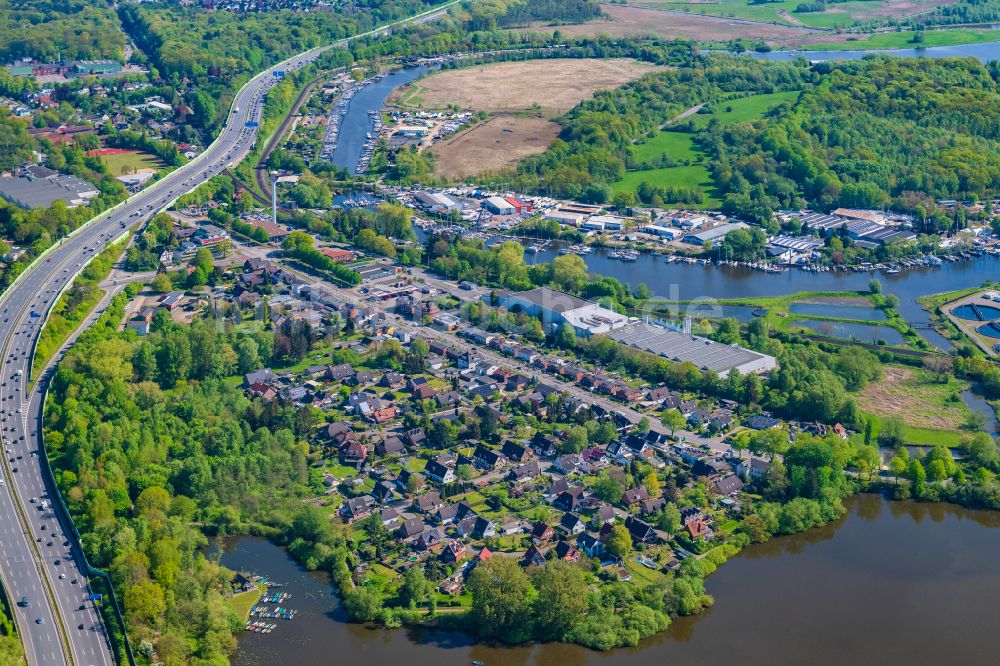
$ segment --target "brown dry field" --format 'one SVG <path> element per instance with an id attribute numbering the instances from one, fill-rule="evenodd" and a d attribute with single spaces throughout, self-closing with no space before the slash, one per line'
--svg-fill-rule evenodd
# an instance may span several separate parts
<path id="1" fill-rule="evenodd" d="M 902 418 L 907 425 L 941 430 L 956 430 L 961 426 L 963 419 L 963 411 L 960 403 L 953 407 L 941 404 L 939 390 L 935 387 L 921 386 L 913 371 L 909 369 L 889 366 L 885 368 L 883 378 L 866 386 L 860 393 L 859 406 L 864 410 L 879 416 L 896 416 Z"/>
<path id="2" fill-rule="evenodd" d="M 543 152 L 556 137 L 560 128 L 558 124 L 541 117 L 500 115 L 492 118 L 474 127 L 435 145 L 430 151 L 437 157 L 434 170 L 436 176 L 452 179 L 459 179 L 487 171 L 495 171 L 512 166 L 525 157 Z"/>
<path id="3" fill-rule="evenodd" d="M 792 27 L 741 21 L 736 19 L 693 15 L 681 15 L 653 9 L 618 5 L 600 5 L 605 18 L 581 24 L 553 26 L 535 26 L 532 30 L 551 32 L 558 29 L 562 34 L 574 36 L 590 36 L 600 34 L 616 36 L 655 35 L 669 39 L 680 38 L 702 41 L 725 41 L 738 38 L 759 38 L 775 44 L 804 43 L 805 38 L 817 34 L 814 30 Z M 833 33 L 819 33 L 827 41 L 835 41 Z"/>
<path id="4" fill-rule="evenodd" d="M 662 68 L 630 59 L 544 59 L 516 62 L 503 62 L 436 73 L 417 82 L 420 87 L 420 105 L 424 108 L 441 108 L 454 103 L 462 109 L 493 112 L 507 112 L 527 109 L 536 104 L 547 111 L 563 113 L 601 89 L 617 87 L 636 79 L 647 73 Z M 404 87 L 393 94 L 393 101 L 406 93 Z"/>

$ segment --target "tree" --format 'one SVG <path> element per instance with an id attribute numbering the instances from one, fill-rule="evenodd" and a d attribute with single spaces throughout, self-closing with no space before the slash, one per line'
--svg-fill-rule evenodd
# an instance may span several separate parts
<path id="1" fill-rule="evenodd" d="M 901 420 L 897 417 L 891 417 L 884 420 L 878 435 L 877 439 L 880 445 L 888 447 L 899 447 L 903 442 L 903 425 Z"/>
<path id="2" fill-rule="evenodd" d="M 562 640 L 573 627 L 583 619 L 589 607 L 587 585 L 582 572 L 576 565 L 560 560 L 554 560 L 536 571 L 534 578 L 537 595 L 532 606 L 537 639 L 546 640 Z"/>
<path id="3" fill-rule="evenodd" d="M 168 274 L 164 273 L 158 273 L 154 278 L 152 284 L 152 290 L 160 292 L 166 292 L 171 291 L 173 287 L 172 282 Z"/>
<path id="4" fill-rule="evenodd" d="M 681 428 L 686 424 L 686 420 L 681 412 L 675 408 L 671 408 L 663 413 L 661 417 L 661 423 L 666 427 L 670 429 L 671 436 L 674 436 L 677 429 Z"/>
<path id="5" fill-rule="evenodd" d="M 594 494 L 600 499 L 611 504 L 617 504 L 621 499 L 625 490 L 617 480 L 606 473 L 601 473 L 598 478 L 593 487 Z"/>
<path id="6" fill-rule="evenodd" d="M 661 490 L 659 479 L 655 471 L 650 471 L 643 479 L 643 484 L 650 496 L 654 498 L 659 497 Z"/>
<path id="7" fill-rule="evenodd" d="M 920 461 L 916 459 L 912 459 L 909 464 L 908 469 L 908 475 L 914 487 L 914 494 L 919 497 L 923 492 L 927 478 L 927 474 L 925 469 Z"/>
<path id="8" fill-rule="evenodd" d="M 530 637 L 529 612 L 534 591 L 528 577 L 515 558 L 494 557 L 477 565 L 469 579 L 467 588 L 472 600 L 469 615 L 472 624 L 480 637 L 505 640 L 511 642 L 520 642 Z"/>
<path id="9" fill-rule="evenodd" d="M 197 250 L 192 261 L 192 266 L 198 269 L 202 270 L 206 273 L 210 273 L 214 267 L 214 259 L 212 253 L 208 248 L 202 247 Z"/>
<path id="10" fill-rule="evenodd" d="M 872 278 L 869 282 L 869 292 L 873 294 L 880 294 L 882 291 L 882 285 L 880 281 L 876 278 Z"/>
<path id="11" fill-rule="evenodd" d="M 574 349 L 577 343 L 577 337 L 574 329 L 569 323 L 562 323 L 558 329 L 556 342 L 558 346 L 564 349 Z"/>
<path id="12" fill-rule="evenodd" d="M 633 545 L 630 533 L 624 525 L 616 524 L 612 528 L 606 538 L 605 545 L 606 550 L 612 555 L 623 559 L 631 550 Z"/>
<path id="13" fill-rule="evenodd" d="M 872 445 L 863 445 L 858 447 L 854 462 L 857 467 L 866 477 L 870 481 L 881 466 L 881 458 L 877 448 Z"/>
<path id="14" fill-rule="evenodd" d="M 584 450 L 589 443 L 589 434 L 587 430 L 584 426 L 575 426 L 569 430 L 561 444 L 561 450 L 565 453 L 578 453 Z"/>
<path id="15" fill-rule="evenodd" d="M 403 577 L 403 582 L 399 592 L 400 599 L 404 606 L 413 607 L 423 603 L 432 590 L 432 586 L 425 576 L 422 566 L 418 563 L 408 569 Z"/>
<path id="16" fill-rule="evenodd" d="M 558 255 L 552 262 L 552 283 L 558 288 L 571 293 L 578 291 L 587 274 L 587 266 L 583 259 L 577 254 Z"/>

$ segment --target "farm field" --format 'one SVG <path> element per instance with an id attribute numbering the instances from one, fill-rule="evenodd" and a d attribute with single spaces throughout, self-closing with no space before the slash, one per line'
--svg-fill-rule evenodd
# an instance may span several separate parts
<path id="1" fill-rule="evenodd" d="M 527 156 L 543 152 L 557 136 L 560 128 L 555 122 L 536 116 L 499 115 L 490 119 L 434 146 L 430 151 L 437 157 L 433 171 L 438 177 L 458 179 L 487 171 L 494 171 L 510 167 Z"/>
<path id="2" fill-rule="evenodd" d="M 795 12 L 802 0 L 785 0 L 756 4 L 751 0 L 737 0 L 715 1 L 693 0 L 678 2 L 664 2 L 660 0 L 632 0 L 631 5 L 664 10 L 733 18 L 766 23 L 776 23 L 808 28 L 814 28 L 827 30 L 852 26 L 886 17 L 902 17 L 929 10 L 942 5 L 953 4 L 953 0 L 901 0 L 851 1 L 832 4 L 822 12 Z"/>
<path id="3" fill-rule="evenodd" d="M 145 169 L 150 169 L 158 171 L 165 166 L 157 157 L 137 151 L 114 149 L 104 149 L 92 152 L 105 163 L 111 174 L 115 176 L 135 173 Z"/>
<path id="4" fill-rule="evenodd" d="M 511 112 L 537 107 L 553 114 L 566 112 L 598 90 L 618 87 L 659 68 L 631 59 L 545 59 L 517 62 L 504 62 L 435 73 L 408 86 L 404 86 L 392 96 L 390 103 L 440 109 L 454 104 L 465 110 L 496 112 Z"/>

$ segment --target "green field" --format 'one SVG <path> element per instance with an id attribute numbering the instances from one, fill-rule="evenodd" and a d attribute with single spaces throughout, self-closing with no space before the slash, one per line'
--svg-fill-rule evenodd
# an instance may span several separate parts
<path id="1" fill-rule="evenodd" d="M 796 100 L 799 94 L 797 91 L 775 93 L 755 95 L 713 104 L 711 106 L 713 113 L 709 114 L 698 113 L 690 117 L 698 128 L 706 125 L 713 119 L 724 125 L 750 121 L 757 119 L 773 108 L 783 103 Z"/>
<path id="2" fill-rule="evenodd" d="M 799 48 L 802 50 L 824 50 L 828 49 L 845 50 L 886 49 L 900 49 L 920 47 L 939 47 L 1000 41 L 1000 32 L 986 29 L 950 29 L 927 31 L 923 33 L 923 42 L 913 43 L 914 31 L 894 32 L 873 34 L 860 39 L 831 43 L 806 45 Z"/>
<path id="3" fill-rule="evenodd" d="M 164 164 L 157 158 L 149 154 L 138 152 L 123 153 L 104 155 L 100 156 L 101 161 L 106 165 L 110 173 L 114 176 L 129 174 L 134 173 L 141 169 L 150 169 L 159 170 L 164 168 Z"/>
<path id="4" fill-rule="evenodd" d="M 637 161 L 646 162 L 654 159 L 665 153 L 672 159 L 676 161 L 700 162 L 703 158 L 703 154 L 693 143 L 693 134 L 674 131 L 663 131 L 644 143 L 636 145 L 634 151 Z"/>
<path id="5" fill-rule="evenodd" d="M 693 142 L 694 134 L 684 132 L 665 130 L 648 140 L 633 147 L 636 160 L 641 163 L 651 163 L 661 155 L 666 154 L 676 162 L 689 162 L 687 165 L 632 171 L 628 172 L 623 179 L 613 185 L 615 191 L 635 191 L 643 181 L 651 184 L 690 187 L 699 187 L 705 192 L 706 201 L 691 208 L 716 208 L 721 204 L 709 171 L 703 163 L 704 154 Z M 705 127 L 713 118 L 724 125 L 749 121 L 759 117 L 779 104 L 796 99 L 799 93 L 794 91 L 756 95 L 712 104 L 712 113 L 699 113 L 690 117 L 697 127 Z"/>
<path id="6" fill-rule="evenodd" d="M 656 169 L 627 172 L 622 180 L 613 184 L 613 190 L 618 191 L 636 191 L 641 183 L 645 181 L 655 185 L 663 185 L 689 187 L 700 187 L 705 193 L 705 201 L 701 204 L 687 206 L 691 208 L 716 208 L 721 205 L 721 201 L 717 196 L 715 185 L 707 168 L 703 165 L 696 165 L 671 167 Z"/>

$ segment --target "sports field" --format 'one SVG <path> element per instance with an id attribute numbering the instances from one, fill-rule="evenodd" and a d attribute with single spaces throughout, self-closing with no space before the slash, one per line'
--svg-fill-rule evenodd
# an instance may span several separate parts
<path id="1" fill-rule="evenodd" d="M 155 156 L 133 150 L 111 149 L 102 149 L 89 153 L 93 156 L 98 156 L 113 176 L 135 173 L 147 169 L 158 171 L 165 165 Z"/>

